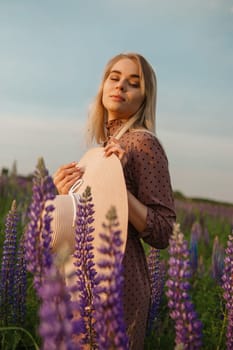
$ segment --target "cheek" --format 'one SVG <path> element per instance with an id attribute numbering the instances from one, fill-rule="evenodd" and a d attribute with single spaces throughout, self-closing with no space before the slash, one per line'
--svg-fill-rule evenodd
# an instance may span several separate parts
<path id="1" fill-rule="evenodd" d="M 135 105 L 136 103 L 138 107 L 140 107 L 144 100 L 144 95 L 143 97 L 140 93 L 137 97 L 135 95 Z"/>
<path id="2" fill-rule="evenodd" d="M 103 86 L 103 90 L 102 94 L 103 98 L 104 96 L 108 96 L 109 92 L 111 87 L 109 83 L 108 84 L 107 80 Z"/>
<path id="3" fill-rule="evenodd" d="M 103 86 L 103 91 L 105 91 L 109 90 L 111 86 L 111 82 L 108 80 L 106 80 Z"/>
<path id="4" fill-rule="evenodd" d="M 102 96 L 102 103 L 104 104 L 105 99 L 107 95 L 107 90 L 106 83 L 103 87 Z"/>

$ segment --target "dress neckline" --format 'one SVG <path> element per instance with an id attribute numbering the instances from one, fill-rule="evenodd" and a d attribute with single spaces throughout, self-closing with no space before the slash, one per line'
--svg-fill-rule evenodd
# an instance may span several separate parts
<path id="1" fill-rule="evenodd" d="M 107 132 L 107 137 L 112 136 L 125 124 L 127 120 L 119 119 L 116 119 L 108 121 L 105 123 L 105 125 Z"/>

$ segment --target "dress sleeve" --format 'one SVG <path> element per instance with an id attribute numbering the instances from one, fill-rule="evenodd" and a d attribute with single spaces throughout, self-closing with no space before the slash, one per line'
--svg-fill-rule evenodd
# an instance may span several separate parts
<path id="1" fill-rule="evenodd" d="M 143 137 L 141 137 L 135 148 L 134 157 L 134 172 L 137 190 L 136 196 L 141 202 L 147 206 L 146 229 L 138 235 L 145 241 L 145 242 L 158 249 L 162 249 L 168 246 L 170 235 L 172 234 L 173 224 L 176 218 L 174 206 L 173 194 L 172 190 L 167 157 L 163 148 L 157 138 L 148 133 L 143 133 Z"/>

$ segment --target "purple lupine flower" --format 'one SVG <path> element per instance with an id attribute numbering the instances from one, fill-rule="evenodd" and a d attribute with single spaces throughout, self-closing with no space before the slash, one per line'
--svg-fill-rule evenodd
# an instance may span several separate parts
<path id="1" fill-rule="evenodd" d="M 182 221 L 182 225 L 183 229 L 188 230 L 191 228 L 196 219 L 196 215 L 194 213 L 191 208 L 187 208 L 187 203 L 185 203 L 184 213 L 184 217 Z M 178 204 L 176 200 L 176 208 Z M 180 201 L 178 206 L 180 206 L 181 202 Z M 183 206 L 183 203 L 182 204 Z"/>
<path id="2" fill-rule="evenodd" d="M 190 261 L 191 271 L 193 275 L 195 274 L 198 268 L 198 238 L 195 230 L 193 230 L 191 231 L 190 244 Z"/>
<path id="3" fill-rule="evenodd" d="M 95 327 L 98 347 L 102 350 L 112 349 L 123 350 L 128 349 L 128 339 L 124 322 L 123 313 L 122 293 L 123 287 L 123 270 L 122 261 L 123 255 L 121 251 L 122 242 L 121 237 L 121 231 L 117 230 L 119 225 L 115 208 L 111 208 L 106 216 L 108 223 L 103 225 L 105 232 L 100 234 L 102 241 L 102 246 L 100 249 L 100 253 L 102 253 L 102 260 L 97 263 L 102 272 L 99 274 L 100 282 L 98 289 L 98 295 L 94 300 L 94 316 L 96 320 Z"/>
<path id="4" fill-rule="evenodd" d="M 213 243 L 212 258 L 212 266 L 211 264 L 212 277 L 215 279 L 217 283 L 221 284 L 224 265 L 224 250 L 223 246 L 219 243 L 219 239 L 218 236 L 216 236 Z"/>
<path id="5" fill-rule="evenodd" d="M 16 324 L 24 325 L 26 314 L 26 303 L 27 281 L 27 273 L 26 269 L 25 252 L 24 240 L 23 239 L 23 235 L 20 240 L 17 255 L 17 259 L 15 271 L 15 284 L 14 282 L 15 294 L 14 306 L 15 314 L 15 320 Z"/>
<path id="6" fill-rule="evenodd" d="M 165 282 L 165 275 L 166 273 L 164 261 L 160 261 L 160 250 L 152 247 L 151 246 L 148 254 L 147 257 L 147 262 L 149 274 L 150 283 L 151 287 L 151 304 L 149 313 L 148 322 L 147 333 L 149 334 L 151 331 L 158 313 L 158 309 L 160 304 L 163 291 Z"/>
<path id="7" fill-rule="evenodd" d="M 14 311 L 15 289 L 14 283 L 15 277 L 15 269 L 17 250 L 17 231 L 18 215 L 16 207 L 16 203 L 14 200 L 12 203 L 11 209 L 8 213 L 6 218 L 5 229 L 5 237 L 3 245 L 2 262 L 1 266 L 0 285 L 0 317 L 2 320 L 4 325 L 6 325 L 14 323 Z"/>
<path id="8" fill-rule="evenodd" d="M 72 311 L 73 311 L 71 299 L 63 278 L 54 264 L 49 267 L 51 268 L 46 268 L 43 282 L 38 291 L 38 294 L 41 299 L 41 303 L 39 311 L 40 320 L 39 333 L 42 338 L 42 350 L 70 350 L 79 349 L 78 346 L 74 346 L 72 337 L 73 333 L 73 329 L 71 320 L 73 316 Z"/>
<path id="9" fill-rule="evenodd" d="M 190 264 L 190 258 L 188 246 L 188 242 L 184 239 L 184 235 L 180 230 L 180 225 L 175 223 L 172 238 L 171 236 L 169 251 L 170 257 L 168 262 L 169 264 L 169 268 L 168 272 L 169 278 L 166 283 L 167 289 L 168 287 L 166 294 L 168 298 L 168 306 L 170 309 L 170 316 L 175 322 L 176 337 L 175 342 L 177 346 L 182 344 L 184 349 L 200 349 L 202 345 L 202 324 L 198 317 L 188 292 L 190 288 L 189 278 L 191 277 Z"/>
<path id="10" fill-rule="evenodd" d="M 229 350 L 233 349 L 233 232 L 232 234 L 228 236 L 228 238 L 227 247 L 225 251 L 226 255 L 224 261 L 225 264 L 222 279 L 223 282 L 222 287 L 224 291 L 224 292 L 223 296 L 226 302 L 227 325 L 226 340 L 227 338 L 227 350 Z"/>
<path id="11" fill-rule="evenodd" d="M 194 239 L 197 241 L 199 241 L 202 237 L 202 230 L 203 232 L 201 224 L 197 221 L 195 221 L 192 226 L 191 229 L 190 234 L 193 238 Z"/>
<path id="12" fill-rule="evenodd" d="M 33 179 L 32 200 L 29 210 L 29 220 L 30 220 L 25 233 L 25 256 L 28 270 L 34 275 L 34 284 L 36 289 L 40 287 L 42 273 L 43 269 L 51 267 L 50 241 L 51 241 L 50 223 L 52 219 L 50 214 L 55 208 L 51 205 L 46 205 L 46 201 L 49 200 L 54 199 L 55 195 L 55 187 L 51 176 L 49 175 L 44 163 L 43 159 L 39 159 L 37 167 Z"/>
<path id="13" fill-rule="evenodd" d="M 76 336 L 78 336 L 80 345 L 83 344 L 90 344 L 91 348 L 94 348 L 95 344 L 93 308 L 93 299 L 95 291 L 95 288 L 98 282 L 96 276 L 96 271 L 94 265 L 93 258 L 94 258 L 92 241 L 94 239 L 92 234 L 94 230 L 92 224 L 94 220 L 93 216 L 94 212 L 94 206 L 92 202 L 91 190 L 88 186 L 80 198 L 77 210 L 75 244 L 75 250 L 74 254 L 77 280 L 76 293 L 78 293 L 78 314 L 80 315 L 75 317 L 74 324 L 78 322 L 79 326 L 76 332 Z"/>

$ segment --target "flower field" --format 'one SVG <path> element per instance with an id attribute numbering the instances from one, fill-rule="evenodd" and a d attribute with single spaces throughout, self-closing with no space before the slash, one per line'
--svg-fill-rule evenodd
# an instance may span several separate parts
<path id="1" fill-rule="evenodd" d="M 101 235 L 103 243 L 102 254 L 103 258 L 99 265 L 101 276 L 96 274 L 92 259 L 92 223 L 93 205 L 91 195 L 91 189 L 87 189 L 83 195 L 79 208 L 80 215 L 77 219 L 75 260 L 77 283 L 75 287 L 81 298 L 78 303 L 72 302 L 69 290 L 65 285 L 54 258 L 49 248 L 50 240 L 49 232 L 51 207 L 45 207 L 46 200 L 53 198 L 55 192 L 51 179 L 43 163 L 38 163 L 34 176 L 20 177 L 15 170 L 9 173 L 4 169 L 0 178 L 0 257 L 1 261 L 0 284 L 0 348 L 5 350 L 20 349 L 84 349 L 86 344 L 91 344 L 89 349 L 128 349 L 128 339 L 124 325 L 121 299 L 122 275 L 121 257 L 119 248 L 121 244 L 120 233 L 117 229 L 117 215 L 112 207 L 107 214 Z M 218 350 L 233 349 L 233 205 L 204 200 L 193 200 L 186 198 L 179 193 L 175 193 L 177 220 L 168 250 L 160 251 L 144 245 L 147 256 L 152 292 L 152 299 L 145 346 L 145 350 L 194 349 L 214 349 Z M 78 311 L 78 316 L 72 318 L 72 314 Z M 107 282 L 107 286 L 103 287 L 101 281 Z M 45 209 L 46 214 L 42 217 L 41 213 Z M 38 238 L 42 231 L 42 239 Z"/>

